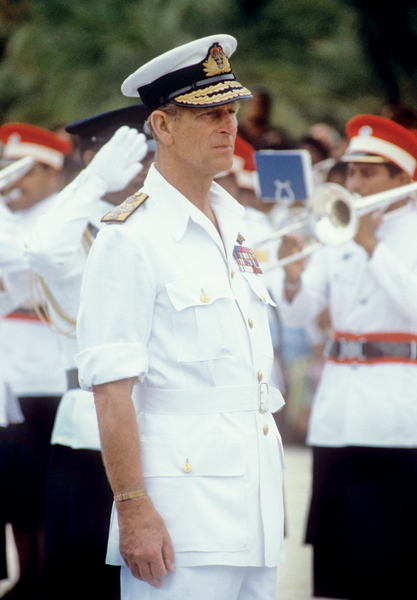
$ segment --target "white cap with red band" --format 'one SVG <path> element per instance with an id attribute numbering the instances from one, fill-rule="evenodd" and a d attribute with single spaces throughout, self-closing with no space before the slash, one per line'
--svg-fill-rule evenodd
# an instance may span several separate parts
<path id="1" fill-rule="evenodd" d="M 17 160 L 27 156 L 30 156 L 38 162 L 46 164 L 53 167 L 58 170 L 62 168 L 65 155 L 69 154 L 72 150 L 72 144 L 69 140 L 50 131 L 30 124 L 20 123 L 6 123 L 0 127 L 0 138 L 4 145 L 2 158 L 6 160 Z"/>
<path id="2" fill-rule="evenodd" d="M 346 127 L 346 132 L 350 140 L 349 145 L 342 159 L 345 162 L 392 162 L 407 173 L 413 180 L 417 179 L 417 133 L 402 126 L 388 119 L 373 115 L 359 115 L 350 120 Z"/>

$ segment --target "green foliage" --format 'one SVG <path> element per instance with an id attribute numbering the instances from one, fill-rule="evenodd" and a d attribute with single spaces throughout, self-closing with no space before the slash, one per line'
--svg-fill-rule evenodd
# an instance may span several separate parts
<path id="1" fill-rule="evenodd" d="M 363 18 L 354 0 L 250 0 L 14 0 L 0 0 L 0 108 L 5 120 L 21 120 L 49 127 L 129 104 L 133 101 L 123 97 L 119 88 L 125 77 L 156 55 L 195 38 L 220 32 L 234 34 L 240 44 L 231 61 L 239 79 L 246 85 L 263 84 L 271 90 L 275 99 L 274 114 L 276 122 L 296 136 L 301 135 L 307 126 L 318 120 L 330 121 L 342 127 L 347 119 L 359 112 L 377 110 L 387 99 L 380 75 L 373 70 L 373 62 L 364 55 L 359 32 L 363 30 Z M 405 92 L 410 88 L 407 78 L 415 73 L 405 68 L 402 74 Z M 417 27 L 416 12 L 410 11 L 409 26 Z"/>

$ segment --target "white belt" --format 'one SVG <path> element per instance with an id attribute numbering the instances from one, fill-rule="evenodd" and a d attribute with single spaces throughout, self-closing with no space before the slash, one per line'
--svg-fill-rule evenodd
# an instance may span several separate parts
<path id="1" fill-rule="evenodd" d="M 226 387 L 206 388 L 191 390 L 169 390 L 154 388 L 137 387 L 135 392 L 138 410 L 149 413 L 170 414 L 204 414 L 237 412 L 255 410 L 264 413 L 269 411 L 275 412 L 285 404 L 282 395 L 277 388 L 270 388 L 266 382 L 262 382 L 258 385 Z"/>

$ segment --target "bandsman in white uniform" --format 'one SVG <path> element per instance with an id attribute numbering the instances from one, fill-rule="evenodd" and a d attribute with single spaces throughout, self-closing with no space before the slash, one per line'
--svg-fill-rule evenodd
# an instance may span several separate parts
<path id="1" fill-rule="evenodd" d="M 92 394 L 79 388 L 75 357 L 77 350 L 75 330 L 82 276 L 89 249 L 98 230 L 103 226 L 100 218 L 129 194 L 133 194 L 143 182 L 144 176 L 140 161 L 148 149 L 144 135 L 137 132 L 143 129 L 146 112 L 141 105 L 134 105 L 71 123 L 65 128 L 70 134 L 78 136 L 80 151 L 86 168 L 59 194 L 53 207 L 39 220 L 26 241 L 25 258 L 34 271 L 41 302 L 45 303 L 52 320 L 52 326 L 59 339 L 63 364 L 67 375 L 67 390 L 59 404 L 51 440 L 52 445 L 46 492 L 44 592 L 45 600 L 99 597 L 104 600 L 117 600 L 120 596 L 119 569 L 105 565 L 105 558 L 112 500 L 111 490 L 106 478 L 100 454 L 100 444 L 95 407 Z"/>
<path id="2" fill-rule="evenodd" d="M 417 211 L 413 208 L 407 212 L 393 211 L 407 202 L 392 198 L 383 209 L 361 216 L 355 240 L 336 247 L 326 247 L 316 252 L 304 272 L 302 262 L 286 266 L 286 284 L 284 298 L 280 302 L 282 314 L 289 324 L 302 325 L 315 317 L 328 304 L 334 337 L 328 348 L 326 362 L 313 404 L 307 441 L 314 448 L 313 491 L 307 536 L 314 549 L 314 591 L 316 596 L 355 599 L 413 598 L 415 586 L 414 566 L 417 556 L 415 545 L 417 526 L 415 515 L 417 492 Z M 349 121 L 346 129 L 350 142 L 344 160 L 348 162 L 347 187 L 350 192 L 364 196 L 400 187 L 417 180 L 417 138 L 414 133 L 387 119 L 370 115 L 360 115 Z M 295 251 L 301 241 L 291 236 L 281 246 L 281 255 Z"/>
<path id="3" fill-rule="evenodd" d="M 108 225 L 99 232 L 88 259 L 82 287 L 78 327 L 80 382 L 83 388 L 94 391 L 104 460 L 115 498 L 107 561 L 121 565 L 122 599 L 126 600 L 154 598 L 238 599 L 275 598 L 276 568 L 283 556 L 282 445 L 272 414 L 283 402 L 280 392 L 268 386 L 273 359 L 266 309 L 270 299 L 243 223 L 244 209 L 212 180 L 216 174 L 231 168 L 236 127 L 237 100 L 250 97 L 250 92 L 235 80 L 229 61 L 237 41 L 226 34 L 199 39 L 166 53 L 140 68 L 125 81 L 121 89 L 127 96 L 140 97 L 151 115 L 148 122 L 157 142 L 156 159 L 139 193 L 103 218 Z"/>
<path id="4" fill-rule="evenodd" d="M 72 144 L 65 138 L 49 131 L 29 124 L 7 123 L 0 128 L 0 137 L 3 144 L 3 161 L 12 162 L 27 157 L 33 158 L 34 165 L 8 189 L 2 190 L 4 203 L 0 219 L 7 224 L 8 238 L 2 238 L 0 268 L 2 275 L 0 286 L 0 304 L 2 315 L 0 326 L 0 357 L 3 373 L 12 393 L 2 397 L 13 404 L 15 396 L 19 401 L 19 407 L 25 422 L 16 423 L 19 419 L 11 416 L 8 426 L 0 429 L 0 464 L 2 487 L 0 506 L 1 527 L 7 521 L 12 523 L 19 556 L 20 578 L 10 597 L 37 599 L 40 593 L 40 577 L 42 569 L 42 545 L 44 513 L 44 487 L 50 447 L 50 436 L 59 399 L 65 389 L 65 374 L 60 360 L 57 336 L 45 325 L 46 315 L 35 311 L 32 299 L 29 268 L 24 259 L 23 250 L 23 238 L 31 231 L 39 217 L 50 209 L 61 186 L 61 178 L 64 159 L 72 150 Z M 7 415 L 16 414 L 16 404 L 5 408 Z"/>

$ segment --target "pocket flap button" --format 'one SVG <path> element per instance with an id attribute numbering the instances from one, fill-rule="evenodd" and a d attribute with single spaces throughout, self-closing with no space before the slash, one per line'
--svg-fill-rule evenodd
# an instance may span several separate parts
<path id="1" fill-rule="evenodd" d="M 184 472 L 186 473 L 190 473 L 193 469 L 192 465 L 188 462 L 188 459 L 186 459 L 186 463 L 182 466 Z"/>
<path id="2" fill-rule="evenodd" d="M 204 303 L 208 303 L 210 300 L 210 299 L 209 295 L 205 293 L 203 289 L 201 289 L 202 295 L 201 293 L 200 300 L 200 301 Z"/>

